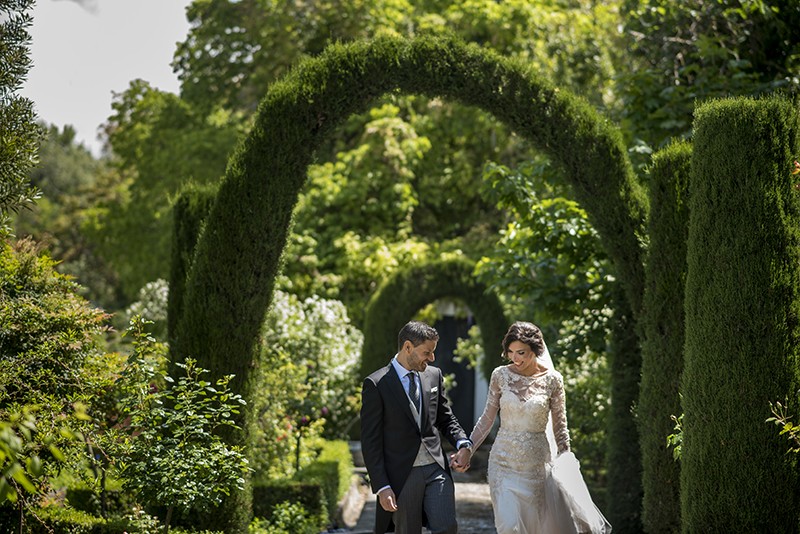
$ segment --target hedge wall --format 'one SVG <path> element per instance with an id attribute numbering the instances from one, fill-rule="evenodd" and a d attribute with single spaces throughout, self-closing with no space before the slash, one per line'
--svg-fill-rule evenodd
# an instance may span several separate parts
<path id="1" fill-rule="evenodd" d="M 181 308 L 185 291 L 185 286 L 188 273 L 191 267 L 196 245 L 207 217 L 215 198 L 217 190 L 215 186 L 199 186 L 190 182 L 179 193 L 173 205 L 173 228 L 170 273 L 168 301 L 168 317 L 167 321 L 168 337 L 171 345 L 175 345 L 175 337 L 177 333 L 177 324 L 182 312 Z M 177 358 L 174 354 L 170 361 L 175 362 Z"/>
<path id="2" fill-rule="evenodd" d="M 327 513 L 328 525 L 333 525 L 339 527 L 339 504 L 349 489 L 353 480 L 354 467 L 350 450 L 347 441 L 326 441 L 318 457 L 312 463 L 295 474 L 295 480 L 302 482 L 309 482 L 316 481 L 322 486 L 327 506 Z"/>
<path id="3" fill-rule="evenodd" d="M 634 315 L 626 299 L 620 283 L 614 283 L 611 290 L 614 301 L 614 315 L 611 325 L 611 335 L 609 353 L 609 361 L 611 376 L 611 407 L 608 432 L 608 466 L 607 503 L 603 510 L 612 525 L 615 534 L 633 534 L 642 532 L 641 515 L 642 490 L 641 481 L 641 461 L 638 431 L 632 414 L 639 395 L 639 375 L 641 364 L 639 341 L 634 328 Z"/>
<path id="4" fill-rule="evenodd" d="M 293 479 L 258 482 L 254 484 L 253 508 L 255 517 L 270 519 L 276 506 L 283 502 L 299 503 L 310 513 L 320 530 L 342 528 L 339 524 L 340 517 L 339 503 L 349 489 L 353 476 L 352 456 L 346 441 L 326 441 L 319 455 L 313 462 L 296 473 Z"/>
<path id="5" fill-rule="evenodd" d="M 711 101 L 696 109 L 687 252 L 685 364 L 681 388 L 684 408 L 681 496 L 683 532 L 798 532 L 798 495 L 797 455 L 787 455 L 788 443 L 775 426 L 764 422 L 770 415 L 769 403 L 789 397 L 791 413 L 798 414 L 798 374 L 800 290 L 800 201 L 791 172 L 794 160 L 800 153 L 798 112 L 789 101 L 776 97 L 757 100 L 742 98 Z"/>
<path id="6" fill-rule="evenodd" d="M 292 480 L 283 480 L 260 484 L 255 484 L 253 488 L 253 511 L 255 517 L 269 520 L 277 506 L 283 502 L 296 503 L 300 504 L 319 527 L 320 532 L 324 531 L 328 519 L 327 508 L 327 499 L 322 485 L 319 481 L 305 482 L 300 482 Z"/>
<path id="7" fill-rule="evenodd" d="M 684 295 L 686 271 L 686 243 L 688 232 L 688 191 L 692 149 L 688 142 L 676 142 L 655 154 L 649 171 L 650 194 L 649 245 L 644 302 L 640 326 L 643 333 L 641 375 L 637 419 L 640 438 L 643 486 L 643 525 L 646 532 L 666 534 L 680 532 L 680 463 L 673 458 L 672 450 L 666 448 L 666 437 L 674 432 L 674 423 L 669 416 L 682 414 L 679 396 L 679 388 L 683 365 L 684 327 Z"/>
<path id="8" fill-rule="evenodd" d="M 256 342 L 264 315 L 268 307 L 294 207 L 315 150 L 350 115 L 365 111 L 379 96 L 392 91 L 447 98 L 480 108 L 490 113 L 551 157 L 554 164 L 562 166 L 579 202 L 587 210 L 613 261 L 635 313 L 640 309 L 644 283 L 641 240 L 646 214 L 646 199 L 634 175 L 620 132 L 583 100 L 541 78 L 526 64 L 505 59 L 487 50 L 452 39 L 427 37 L 410 40 L 385 36 L 378 39 L 328 47 L 320 56 L 306 60 L 270 89 L 259 107 L 251 131 L 233 153 L 197 249 L 187 283 L 173 348 L 178 357 L 192 356 L 216 375 L 231 373 L 237 375 L 231 387 L 250 399 Z M 245 496 L 239 503 L 233 498 L 227 509 L 225 531 L 245 532 L 250 508 Z M 241 413 L 243 427 L 247 430 L 251 416 L 248 409 Z M 238 439 L 246 443 L 249 439 L 245 431 Z"/>
<path id="9" fill-rule="evenodd" d="M 440 298 L 457 297 L 463 300 L 471 310 L 480 329 L 485 356 L 482 371 L 488 380 L 493 369 L 502 362 L 501 357 L 502 350 L 500 343 L 509 325 L 499 300 L 486 286 L 476 281 L 473 274 L 475 264 L 468 259 L 436 260 L 428 264 L 416 265 L 400 270 L 380 288 L 372 296 L 365 312 L 364 335 L 361 376 L 365 377 L 375 370 L 386 365 L 397 351 L 397 335 L 400 330 L 421 308 Z"/>

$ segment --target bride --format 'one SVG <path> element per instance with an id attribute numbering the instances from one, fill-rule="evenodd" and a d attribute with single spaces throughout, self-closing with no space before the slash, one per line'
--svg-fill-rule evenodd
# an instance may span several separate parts
<path id="1" fill-rule="evenodd" d="M 554 534 L 583 532 L 597 534 L 611 532 L 611 527 L 593 503 L 580 474 L 578 464 L 570 450 L 570 441 L 566 416 L 563 377 L 554 368 L 540 329 L 529 322 L 515 322 L 508 330 L 502 341 L 504 354 L 510 363 L 495 369 L 491 376 L 486 406 L 470 437 L 476 451 L 489 433 L 497 416 L 501 413 L 501 424 L 489 455 L 488 478 L 497 534 Z"/>

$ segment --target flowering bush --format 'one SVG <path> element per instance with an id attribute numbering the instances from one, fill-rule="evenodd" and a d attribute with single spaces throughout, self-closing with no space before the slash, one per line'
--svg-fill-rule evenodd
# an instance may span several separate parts
<path id="1" fill-rule="evenodd" d="M 347 437 L 350 428 L 357 419 L 360 399 L 356 373 L 363 340 L 361 332 L 352 325 L 342 302 L 313 296 L 302 301 L 293 295 L 276 290 L 271 308 L 265 320 L 262 342 L 260 394 L 255 400 L 258 422 L 255 468 L 269 477 L 288 476 L 305 462 L 301 447 L 305 446 L 307 452 L 313 452 L 317 437 L 338 439 Z"/>
<path id="2" fill-rule="evenodd" d="M 167 281 L 163 279 L 158 279 L 144 285 L 139 291 L 138 296 L 138 300 L 130 305 L 125 311 L 125 315 L 128 321 L 135 316 L 141 316 L 153 323 L 150 328 L 151 333 L 160 339 L 166 339 L 168 297 L 169 293 L 169 285 Z"/>

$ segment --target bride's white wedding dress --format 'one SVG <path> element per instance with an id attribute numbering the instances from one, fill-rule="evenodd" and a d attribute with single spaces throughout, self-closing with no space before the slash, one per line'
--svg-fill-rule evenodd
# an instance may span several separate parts
<path id="1" fill-rule="evenodd" d="M 491 377 L 486 407 L 470 435 L 476 451 L 489 433 L 499 412 L 501 416 L 500 427 L 489 455 L 488 480 L 498 534 L 550 534 L 553 530 L 551 519 L 547 517 L 545 482 L 552 461 L 550 445 L 546 434 L 548 417 L 552 416 L 552 425 L 558 454 L 569 451 L 569 435 L 566 418 L 563 379 L 557 371 L 548 368 L 544 373 L 528 377 L 516 373 L 507 366 L 501 366 L 494 370 Z"/>

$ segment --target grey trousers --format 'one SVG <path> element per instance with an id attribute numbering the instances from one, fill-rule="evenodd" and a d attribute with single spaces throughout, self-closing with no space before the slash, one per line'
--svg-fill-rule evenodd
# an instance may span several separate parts
<path id="1" fill-rule="evenodd" d="M 393 515 L 393 519 L 396 529 L 396 534 L 420 534 L 422 530 L 422 515 L 424 510 L 427 520 L 427 525 L 432 534 L 454 534 L 458 532 L 455 510 L 454 485 L 452 478 L 437 462 L 427 465 L 413 468 L 398 498 L 398 509 Z"/>

